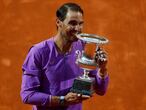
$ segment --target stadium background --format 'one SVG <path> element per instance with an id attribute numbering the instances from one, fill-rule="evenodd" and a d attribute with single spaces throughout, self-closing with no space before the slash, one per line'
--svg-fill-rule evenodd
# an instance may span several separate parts
<path id="1" fill-rule="evenodd" d="M 31 106 L 22 103 L 19 95 L 21 82 L 21 66 L 23 62 L 28 50 L 32 44 L 39 42 L 46 39 L 56 34 L 55 17 L 55 12 L 57 8 L 62 4 L 66 2 L 74 2 L 79 3 L 84 10 L 84 18 L 85 22 L 84 27 L 84 32 L 89 33 L 105 36 L 110 40 L 109 44 L 105 46 L 105 50 L 108 52 L 109 58 L 108 69 L 110 76 L 110 83 L 106 95 L 102 96 L 94 95 L 94 97 L 83 103 L 83 110 L 145 110 L 146 106 L 146 48 L 146 6 L 146 0 L 71 0 L 73 1 L 67 0 L 0 0 L 0 110 L 31 110 Z"/>

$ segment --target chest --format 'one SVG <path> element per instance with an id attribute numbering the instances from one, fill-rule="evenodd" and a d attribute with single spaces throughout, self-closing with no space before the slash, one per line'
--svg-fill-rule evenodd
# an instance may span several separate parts
<path id="1" fill-rule="evenodd" d="M 76 77 L 80 75 L 81 74 L 81 70 L 77 64 L 75 63 L 76 59 L 77 58 L 73 55 L 66 55 L 58 57 L 53 57 L 51 58 L 43 69 L 44 69 L 44 74 L 45 74 L 47 79 L 53 82 L 60 82 L 62 81 L 71 79 Z"/>

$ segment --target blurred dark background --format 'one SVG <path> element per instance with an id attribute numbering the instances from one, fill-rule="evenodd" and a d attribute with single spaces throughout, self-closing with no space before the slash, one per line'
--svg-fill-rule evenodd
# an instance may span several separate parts
<path id="1" fill-rule="evenodd" d="M 83 110 L 145 110 L 146 108 L 146 42 L 146 0 L 79 0 L 36 0 L 0 0 L 0 110 L 31 110 L 31 106 L 23 104 L 21 101 L 19 93 L 20 92 L 21 80 L 22 73 L 21 68 L 22 64 L 30 46 L 43 40 L 47 39 L 52 36 L 56 34 L 55 15 L 56 9 L 61 5 L 66 2 L 74 2 L 79 3 L 84 10 L 84 18 L 85 22 L 84 27 L 84 32 L 91 33 L 107 37 L 111 42 L 105 46 L 105 50 L 108 52 L 109 58 L 108 69 L 110 76 L 110 82 L 108 90 L 105 96 L 94 95 L 94 97 L 83 103 Z"/>

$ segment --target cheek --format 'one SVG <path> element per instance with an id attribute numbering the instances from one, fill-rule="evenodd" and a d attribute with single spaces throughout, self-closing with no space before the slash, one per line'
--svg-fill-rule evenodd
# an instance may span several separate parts
<path id="1" fill-rule="evenodd" d="M 67 28 L 66 31 L 67 34 L 72 34 L 72 29 L 71 28 Z"/>
<path id="2" fill-rule="evenodd" d="M 73 35 L 70 33 L 72 32 L 68 30 L 67 32 L 66 30 L 66 34 L 69 36 Z"/>

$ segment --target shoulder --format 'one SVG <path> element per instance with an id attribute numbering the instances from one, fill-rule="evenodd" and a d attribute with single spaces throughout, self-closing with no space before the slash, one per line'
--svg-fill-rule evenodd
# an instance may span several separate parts
<path id="1" fill-rule="evenodd" d="M 38 58 L 40 58 L 45 55 L 50 53 L 50 52 L 53 47 L 53 45 L 52 38 L 50 38 L 48 39 L 35 44 L 29 49 L 27 57 L 28 56 L 34 56 Z"/>
<path id="2" fill-rule="evenodd" d="M 51 39 L 51 38 L 46 40 L 39 42 L 41 43 L 34 44 L 29 50 L 25 60 L 26 64 L 28 61 L 32 61 L 30 62 L 34 61 L 36 63 L 37 62 L 41 63 L 39 62 L 43 62 L 41 61 L 46 58 L 50 53 L 52 46 L 53 48 L 53 43 Z"/>
<path id="3" fill-rule="evenodd" d="M 53 43 L 52 38 L 49 38 L 49 39 L 42 41 L 39 43 L 33 45 L 33 48 L 36 48 L 34 49 L 40 52 L 44 51 L 45 50 L 49 50 L 53 47 Z"/>
<path id="4" fill-rule="evenodd" d="M 53 42 L 52 38 L 48 38 L 50 39 L 47 39 L 35 44 L 29 49 L 29 53 L 31 53 L 41 56 L 45 53 L 47 54 L 48 53 L 52 50 L 53 46 Z"/>

